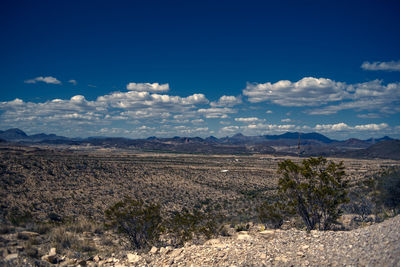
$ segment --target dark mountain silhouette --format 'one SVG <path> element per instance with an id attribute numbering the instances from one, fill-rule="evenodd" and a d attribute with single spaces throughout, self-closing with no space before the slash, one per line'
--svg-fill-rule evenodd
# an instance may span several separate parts
<path id="1" fill-rule="evenodd" d="M 28 135 L 23 131 L 17 128 L 12 128 L 14 129 L 9 129 L 5 131 L 0 131 L 0 138 L 4 139 L 8 141 L 26 141 L 37 142 L 45 140 L 68 140 L 69 138 L 61 136 L 58 136 L 54 134 L 49 134 L 39 133 L 41 134 Z"/>
<path id="2" fill-rule="evenodd" d="M 391 159 L 400 160 L 400 140 L 384 140 L 368 147 L 368 148 L 355 151 L 350 151 L 341 155 L 344 156 L 354 158 L 362 158 L 367 159 L 374 158 Z"/>
<path id="3" fill-rule="evenodd" d="M 374 144 L 382 141 L 391 140 L 395 140 L 387 136 L 383 136 L 385 137 L 374 139 L 376 138 L 370 138 L 366 140 L 365 141 L 371 144 Z"/>
<path id="4" fill-rule="evenodd" d="M 327 144 L 336 141 L 329 138 L 321 134 L 315 132 L 309 133 L 289 132 L 279 135 L 264 135 L 265 139 L 270 140 L 280 140 L 285 139 L 298 140 L 300 137 L 300 140 L 310 140 L 319 141 Z"/>
<path id="5" fill-rule="evenodd" d="M 333 140 L 319 133 L 307 133 L 289 132 L 279 135 L 246 136 L 241 133 L 221 138 L 211 136 L 204 139 L 199 137 L 183 137 L 177 136 L 170 138 L 160 138 L 153 136 L 146 139 L 133 139 L 117 137 L 103 137 L 103 136 L 83 138 L 69 138 L 52 134 L 41 133 L 41 134 L 28 135 L 21 130 L 15 128 L 4 131 L 0 131 L 0 139 L 7 141 L 29 144 L 40 144 L 63 145 L 85 146 L 89 145 L 98 147 L 119 148 L 136 150 L 141 151 L 157 151 L 185 153 L 228 154 L 255 153 L 285 155 L 297 155 L 299 151 L 300 155 L 305 157 L 312 156 L 333 156 L 363 158 L 383 158 L 400 159 L 400 154 L 399 141 L 386 136 L 381 138 L 363 140 L 352 138 L 342 141 Z M 298 145 L 300 139 L 300 150 Z"/>
<path id="6" fill-rule="evenodd" d="M 17 140 L 22 140 L 28 137 L 25 132 L 17 128 L 13 128 L 4 131 L 0 131 L 0 138 L 10 141 Z"/>

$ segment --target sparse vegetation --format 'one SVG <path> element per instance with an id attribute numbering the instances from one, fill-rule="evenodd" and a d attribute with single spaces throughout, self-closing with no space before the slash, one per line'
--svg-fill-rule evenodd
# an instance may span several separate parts
<path id="1" fill-rule="evenodd" d="M 279 228 L 287 229 L 303 223 L 300 216 L 291 217 L 290 211 L 298 211 L 296 205 L 290 205 L 289 199 L 279 199 L 280 195 L 288 195 L 290 190 L 299 189 L 308 203 L 322 206 L 319 220 L 313 220 L 315 229 L 331 229 L 340 214 L 339 210 L 343 204 L 335 205 L 343 200 L 337 193 L 348 188 L 336 186 L 330 179 L 337 176 L 350 183 L 348 198 L 355 202 L 346 204 L 346 212 L 364 214 L 362 221 L 369 222 L 376 212 L 378 220 L 398 213 L 398 169 L 391 169 L 374 176 L 381 167 L 400 163 L 393 161 L 375 161 L 345 160 L 346 174 L 341 172 L 342 165 L 330 166 L 330 162 L 319 159 L 305 165 L 292 158 L 290 164 L 284 158 L 257 156 L 229 156 L 195 155 L 111 153 L 97 152 L 92 153 L 25 149 L 0 152 L 0 181 L 1 185 L 0 234 L 5 241 L 1 244 L 14 253 L 18 253 L 39 261 L 54 246 L 58 253 L 75 258 L 87 258 L 95 253 L 108 255 L 132 248 L 144 252 L 153 245 L 179 247 L 187 242 L 198 244 L 212 237 L 236 235 L 235 231 L 247 231 L 251 234 L 254 229 Z M 277 172 L 280 167 L 282 177 L 287 170 L 289 175 L 296 174 L 304 182 L 300 185 L 282 182 Z M 328 192 L 329 200 L 342 199 L 331 206 L 324 202 L 321 192 Z M 139 241 L 130 242 L 129 236 L 135 231 L 139 232 Z M 327 211 L 328 216 L 326 222 L 322 211 Z M 129 201 L 124 196 L 136 196 Z M 116 228 L 125 235 L 117 235 Z M 317 183 L 320 176 L 326 180 Z M 119 199 L 124 199 L 120 203 L 113 204 Z M 104 223 L 111 227 L 105 230 Z M 33 232 L 32 236 L 22 231 Z M 230 170 L 222 173 L 221 168 Z M 19 245 L 8 246 L 14 242 Z M 221 227 L 224 223 L 231 226 Z M 366 201 L 360 202 L 361 196 Z M 349 208 L 352 203 L 355 209 Z"/>
<path id="2" fill-rule="evenodd" d="M 328 162 L 324 157 L 304 159 L 301 165 L 296 164 L 290 160 L 286 160 L 280 163 L 278 172 L 282 175 L 278 183 L 280 195 L 282 193 L 282 200 L 290 213 L 297 213 L 302 219 L 308 231 L 314 229 L 325 230 L 329 229 L 336 223 L 342 212 L 340 208 L 341 204 L 348 202 L 347 193 L 347 182 L 343 179 L 345 174 L 344 167 L 342 163 L 337 164 L 333 162 Z M 269 212 L 271 218 L 278 218 L 273 212 Z"/>
<path id="3" fill-rule="evenodd" d="M 175 245 L 180 246 L 196 237 L 203 237 L 206 239 L 216 236 L 221 232 L 223 228 L 222 224 L 223 220 L 223 216 L 220 215 L 213 212 L 204 212 L 198 209 L 194 209 L 190 211 L 184 207 L 181 211 L 177 211 L 173 212 L 171 218 L 167 222 L 167 230 Z"/>
<path id="4" fill-rule="evenodd" d="M 282 203 L 276 202 L 270 205 L 267 201 L 260 205 L 257 209 L 258 213 L 258 217 L 261 222 L 262 223 L 269 228 L 271 228 L 276 229 L 281 227 L 283 223 L 284 219 L 284 209 L 281 204 Z"/>
<path id="5" fill-rule="evenodd" d="M 159 238 L 163 230 L 163 221 L 161 215 L 161 209 L 159 205 L 145 203 L 141 200 L 137 200 L 130 198 L 125 198 L 125 199 L 116 203 L 105 211 L 106 225 L 108 227 L 116 227 L 118 231 L 127 236 L 131 244 L 134 249 L 144 249 L 156 244 L 159 240 Z"/>

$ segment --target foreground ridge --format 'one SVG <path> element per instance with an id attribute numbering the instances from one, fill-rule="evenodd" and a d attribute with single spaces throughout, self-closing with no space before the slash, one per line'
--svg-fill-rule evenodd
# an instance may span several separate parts
<path id="1" fill-rule="evenodd" d="M 163 247 L 159 248 L 154 247 L 147 253 L 141 254 L 131 251 L 122 251 L 109 257 L 97 255 L 85 260 L 70 259 L 62 255 L 56 255 L 55 248 L 50 250 L 49 255 L 43 256 L 42 260 L 49 261 L 57 257 L 59 266 L 175 266 L 400 266 L 400 234 L 398 230 L 400 226 L 400 215 L 380 223 L 350 231 L 319 231 L 313 230 L 309 232 L 295 229 L 285 230 L 258 230 L 242 231 L 227 237 L 221 237 L 209 240 L 203 244 L 199 245 L 188 244 L 181 248 Z M 6 266 L 30 266 L 29 262 L 15 254 L 10 254 L 0 262 Z"/>
<path id="2" fill-rule="evenodd" d="M 286 230 L 269 230 L 258 232 L 240 232 L 235 236 L 210 240 L 202 245 L 194 245 L 174 250 L 170 253 L 154 257 L 152 264 L 156 266 L 234 266 L 305 266 L 350 265 L 395 266 L 400 266 L 400 234 L 398 230 L 400 226 L 400 215 L 381 223 L 350 231 L 314 231 L 308 232 L 294 229 Z"/>

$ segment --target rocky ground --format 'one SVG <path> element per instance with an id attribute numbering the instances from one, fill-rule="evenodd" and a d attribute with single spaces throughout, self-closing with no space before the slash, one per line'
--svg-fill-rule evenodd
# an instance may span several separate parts
<path id="1" fill-rule="evenodd" d="M 187 244 L 182 248 L 160 247 L 162 248 L 153 247 L 149 252 L 140 254 L 130 251 L 121 251 L 109 256 L 97 255 L 82 260 L 72 259 L 58 254 L 55 248 L 50 249 L 47 255 L 42 256 L 40 260 L 33 261 L 29 258 L 25 258 L 18 253 L 9 254 L 0 261 L 0 265 L 9 266 L 50 266 L 50 262 L 63 266 L 197 266 L 400 266 L 400 215 L 380 223 L 349 231 L 314 231 L 308 232 L 296 229 L 282 230 L 262 230 L 254 227 L 249 231 L 236 232 L 231 236 L 212 239 L 200 245 Z"/>
<path id="2" fill-rule="evenodd" d="M 256 207 L 276 191 L 277 177 L 276 172 L 277 164 L 286 158 L 257 155 L 251 156 L 219 155 L 196 155 L 141 153 L 137 154 L 120 151 L 73 152 L 23 147 L 0 147 L 0 266 L 86 266 L 238 266 L 345 265 L 400 266 L 400 249 L 399 216 L 381 223 L 349 231 L 323 232 L 307 232 L 294 229 L 298 224 L 289 225 L 281 230 L 262 230 L 260 226 L 254 225 L 246 232 L 237 232 L 238 226 L 246 222 L 256 223 Z M 137 196 L 142 199 L 161 204 L 164 210 L 176 210 L 180 207 L 192 207 L 196 205 L 210 205 L 227 217 L 225 223 L 231 227 L 227 231 L 231 236 L 223 236 L 201 243 L 187 243 L 184 248 L 154 247 L 146 253 L 141 253 L 125 250 L 128 246 L 121 236 L 110 230 L 104 228 L 104 210 L 125 196 Z M 348 181 L 353 185 L 385 167 L 400 165 L 400 161 L 344 159 Z M 350 218 L 341 229 L 352 229 L 366 223 L 366 221 L 354 221 L 354 214 L 345 214 Z"/>

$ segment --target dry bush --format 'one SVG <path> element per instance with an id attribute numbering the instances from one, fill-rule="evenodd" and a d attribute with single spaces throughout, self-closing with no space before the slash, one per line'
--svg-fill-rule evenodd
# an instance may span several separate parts
<path id="1" fill-rule="evenodd" d="M 80 252 L 91 252 L 97 250 L 95 246 L 87 240 L 81 239 L 77 233 L 68 231 L 65 226 L 60 226 L 53 228 L 49 235 L 49 239 L 52 246 L 56 248 L 58 252 L 69 252 L 73 251 Z"/>

